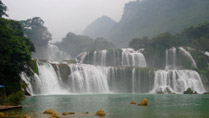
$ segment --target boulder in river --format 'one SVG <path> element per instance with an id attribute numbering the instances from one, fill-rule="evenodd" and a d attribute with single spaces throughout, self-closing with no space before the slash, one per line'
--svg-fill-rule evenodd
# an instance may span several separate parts
<path id="1" fill-rule="evenodd" d="M 0 118 L 5 118 L 7 116 L 5 114 L 0 112 Z"/>
<path id="2" fill-rule="evenodd" d="M 105 114 L 104 110 L 98 110 L 96 113 L 97 116 L 105 116 Z"/>
<path id="3" fill-rule="evenodd" d="M 147 98 L 145 98 L 139 102 L 138 105 L 141 106 L 147 106 L 148 105 L 148 101 Z"/>
<path id="4" fill-rule="evenodd" d="M 50 109 L 46 110 L 42 113 L 47 114 L 51 114 L 55 113 L 54 110 Z"/>
<path id="5" fill-rule="evenodd" d="M 136 104 L 136 102 L 132 101 L 131 100 L 130 104 Z"/>

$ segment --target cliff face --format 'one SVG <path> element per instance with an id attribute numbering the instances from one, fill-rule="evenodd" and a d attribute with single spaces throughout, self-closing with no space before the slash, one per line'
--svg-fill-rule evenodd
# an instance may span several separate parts
<path id="1" fill-rule="evenodd" d="M 207 0 L 142 0 L 144 1 L 139 2 L 141 1 L 130 2 L 125 5 L 124 12 L 122 17 L 120 21 L 111 28 L 107 30 L 109 30 L 109 32 L 106 31 L 106 35 L 102 35 L 100 34 L 105 34 L 103 31 L 104 28 L 100 27 L 96 27 L 96 30 L 92 27 L 91 31 L 96 31 L 91 34 L 90 33 L 87 35 L 94 36 L 97 34 L 97 38 L 98 36 L 107 38 L 111 40 L 119 47 L 126 47 L 128 46 L 128 42 L 133 38 L 138 37 L 149 36 L 153 36 L 159 34 L 159 33 L 168 32 L 175 34 L 180 32 L 184 29 L 192 25 L 195 25 L 200 23 L 207 22 L 209 18 L 209 11 L 208 13 L 209 5 L 209 1 Z M 88 27 L 85 31 L 87 32 L 89 31 Z"/>

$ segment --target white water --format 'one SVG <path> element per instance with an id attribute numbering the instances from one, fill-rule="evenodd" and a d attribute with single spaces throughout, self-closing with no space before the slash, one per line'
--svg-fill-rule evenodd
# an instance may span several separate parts
<path id="1" fill-rule="evenodd" d="M 73 82 L 68 84 L 70 84 L 70 88 L 72 93 L 105 93 L 109 92 L 109 89 L 107 81 L 107 76 L 102 68 L 103 67 L 98 67 L 90 65 L 81 64 L 77 65 L 73 64 L 74 65 L 68 65 L 71 71 L 71 74 L 69 76 L 69 80 L 73 80 L 68 82 Z"/>
<path id="2" fill-rule="evenodd" d="M 57 46 L 50 44 L 48 46 L 47 52 L 48 56 L 48 60 L 51 61 L 59 61 L 59 62 L 63 60 L 70 60 L 71 58 L 69 54 L 68 56 L 68 54 L 64 52 L 59 50 Z"/>
<path id="3" fill-rule="evenodd" d="M 183 54 L 189 58 L 192 62 L 192 66 L 196 68 L 197 68 L 197 65 L 191 54 L 186 50 L 182 47 L 178 48 L 180 49 L 180 52 L 181 50 Z"/>
<path id="4" fill-rule="evenodd" d="M 201 93 L 205 92 L 205 90 L 203 86 L 203 84 L 199 75 L 196 71 L 190 70 L 159 70 L 155 72 L 154 87 L 152 91 L 151 91 L 152 93 L 161 92 L 161 91 L 165 93 L 183 93 L 187 88 L 191 88 L 193 90 L 199 92 L 197 93 Z"/>
<path id="5" fill-rule="evenodd" d="M 62 67 L 59 63 L 38 62 L 39 75 L 35 74 L 33 78 L 28 78 L 25 74 L 21 74 L 22 79 L 28 84 L 28 92 L 33 95 L 40 94 L 63 94 L 86 93 L 112 93 L 125 92 L 138 93 L 142 92 L 161 93 L 183 93 L 188 87 L 199 93 L 203 93 L 205 90 L 202 83 L 201 79 L 199 75 L 196 71 L 190 70 L 176 70 L 176 48 L 172 48 L 166 51 L 166 62 L 165 70 L 161 70 L 155 71 L 154 78 L 150 76 L 150 71 L 146 71 L 149 73 L 147 74 L 141 71 L 135 67 L 147 67 L 146 61 L 143 55 L 140 51 L 135 51 L 132 49 L 122 49 L 121 54 L 121 62 L 122 66 L 116 67 L 110 66 L 106 67 L 107 63 L 111 61 L 115 64 L 118 59 L 116 56 L 118 56 L 117 51 L 113 50 L 113 60 L 107 60 L 107 50 L 98 51 L 94 51 L 92 59 L 93 61 L 93 65 L 86 64 L 82 64 L 87 56 L 89 60 L 90 52 L 85 52 L 80 54 L 77 59 L 81 64 L 61 64 L 66 67 Z M 191 55 L 191 54 L 181 47 L 180 49 L 185 56 L 189 57 L 195 66 L 196 64 Z M 100 66 L 95 66 L 99 63 Z M 172 56 L 171 59 L 167 57 Z M 64 78 L 62 74 L 66 75 Z M 125 67 L 127 66 L 133 66 L 131 67 Z"/>
<path id="6" fill-rule="evenodd" d="M 139 51 L 135 51 L 134 49 L 128 48 L 126 49 L 122 49 L 122 66 L 130 66 L 143 67 L 147 67 L 146 61 L 144 55 Z"/>
<path id="7" fill-rule="evenodd" d="M 112 51 L 113 55 L 112 60 L 110 60 L 107 57 L 107 53 L 111 53 L 106 50 L 96 51 L 92 52 L 94 53 L 92 54 L 88 52 L 86 52 L 80 53 L 77 57 L 77 61 L 80 63 L 89 63 L 95 65 L 103 66 L 107 66 L 109 62 L 110 61 L 114 62 L 113 63 L 113 64 L 109 66 L 130 66 L 143 67 L 147 67 L 146 61 L 144 56 L 141 52 L 141 50 L 137 51 L 136 51 L 133 49 L 129 48 L 125 48 L 124 50 L 123 48 L 121 52 L 119 51 L 121 50 L 114 50 Z M 120 65 L 115 64 L 117 63 L 116 60 L 116 59 L 119 58 L 121 60 Z M 121 56 L 116 56 L 117 51 L 118 52 L 122 53 Z M 89 60 L 84 60 L 87 58 Z M 85 62 L 86 61 L 88 62 Z"/>
<path id="8" fill-rule="evenodd" d="M 136 69 L 135 71 L 135 67 L 132 71 L 132 93 L 135 93 L 135 85 L 136 81 L 135 83 L 136 79 L 135 81 L 136 78 L 135 75 L 136 77 L 135 73 Z"/>
<path id="9" fill-rule="evenodd" d="M 177 68 L 176 65 L 176 58 L 177 58 L 176 54 L 177 56 L 176 52 L 176 48 L 172 47 L 174 48 L 172 48 L 168 50 L 167 48 L 166 53 L 166 62 L 165 66 L 166 64 L 165 69 L 167 70 L 172 69 L 176 69 Z M 171 54 L 172 58 L 171 57 L 172 60 L 172 64 L 169 60 L 169 54 Z"/>

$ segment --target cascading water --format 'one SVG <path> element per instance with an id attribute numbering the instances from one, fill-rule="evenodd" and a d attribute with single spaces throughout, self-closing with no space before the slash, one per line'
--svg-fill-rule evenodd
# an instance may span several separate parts
<path id="1" fill-rule="evenodd" d="M 80 63 L 96 65 L 103 66 L 132 66 L 141 67 L 145 67 L 147 66 L 146 61 L 144 56 L 140 51 L 136 51 L 133 49 L 128 48 L 126 49 L 120 49 L 106 50 L 96 51 L 84 52 L 78 55 L 77 58 L 78 62 Z M 110 60 L 112 61 L 109 61 Z"/>
<path id="2" fill-rule="evenodd" d="M 147 66 L 144 55 L 139 51 L 136 51 L 130 48 L 126 49 L 122 49 L 122 66 L 134 66 L 141 67 L 145 67 Z"/>
<path id="3" fill-rule="evenodd" d="M 205 92 L 205 90 L 203 86 L 203 84 L 199 75 L 196 71 L 190 70 L 159 70 L 155 72 L 154 87 L 152 91 L 154 93 L 183 93 L 187 88 L 191 88 L 193 90 L 198 91 L 196 92 L 201 93 Z"/>
<path id="4" fill-rule="evenodd" d="M 199 75 L 196 71 L 190 70 L 177 70 L 177 48 L 172 48 L 167 50 L 166 51 L 166 62 L 165 70 L 158 70 L 150 68 L 146 68 L 146 61 L 143 54 L 140 52 L 143 50 L 135 51 L 132 49 L 119 49 L 96 51 L 92 51 L 81 53 L 77 58 L 77 64 L 59 63 L 54 63 L 38 61 L 39 76 L 35 74 L 33 78 L 28 78 L 25 74 L 21 74 L 22 79 L 28 84 L 28 90 L 32 95 L 41 94 L 63 94 L 86 93 L 150 93 L 181 93 L 188 88 L 190 88 L 202 94 L 205 90 Z M 194 65 L 196 64 L 189 52 L 183 51 L 183 47 L 179 49 L 185 53 L 183 54 L 191 59 Z"/>
<path id="5" fill-rule="evenodd" d="M 192 62 L 192 66 L 196 68 L 197 68 L 197 65 L 191 54 L 186 50 L 182 47 L 178 48 L 180 49 L 180 52 L 181 50 L 183 54 L 189 58 Z"/>

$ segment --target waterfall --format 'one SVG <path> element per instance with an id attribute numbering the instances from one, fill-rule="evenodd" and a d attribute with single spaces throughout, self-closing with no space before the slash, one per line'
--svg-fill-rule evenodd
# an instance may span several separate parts
<path id="1" fill-rule="evenodd" d="M 101 66 L 132 66 L 141 67 L 145 67 L 147 66 L 146 61 L 144 56 L 141 52 L 141 50 L 137 51 L 133 50 L 135 49 L 128 48 L 124 48 L 126 49 L 116 49 L 108 50 L 94 51 L 90 51 L 84 52 L 78 55 L 77 58 L 77 59 L 79 63 L 88 64 L 96 65 Z M 112 61 L 109 61 L 110 60 Z"/>
<path id="2" fill-rule="evenodd" d="M 190 70 L 159 70 L 155 72 L 154 87 L 152 91 L 150 92 L 155 93 L 183 93 L 187 88 L 191 88 L 193 90 L 199 92 L 197 93 L 201 93 L 205 92 L 205 90 L 203 86 L 203 84 L 199 75 L 196 71 Z"/>
<path id="3" fill-rule="evenodd" d="M 33 95 L 37 95 L 62 94 L 73 94 L 80 93 L 78 94 L 89 93 L 154 93 L 183 93 L 188 87 L 199 93 L 205 92 L 203 84 L 199 74 L 193 70 L 177 70 L 178 63 L 177 54 L 180 51 L 185 56 L 191 60 L 193 65 L 196 66 L 196 64 L 190 53 L 181 47 L 177 52 L 176 48 L 167 49 L 165 52 L 165 70 L 159 70 L 152 68 L 147 68 L 146 61 L 144 55 L 140 52 L 144 50 L 140 50 L 136 51 L 130 48 L 124 49 L 103 50 L 99 51 L 89 51 L 81 53 L 76 57 L 78 64 L 70 64 L 62 62 L 51 62 L 38 60 L 37 62 L 39 73 L 39 75 L 35 74 L 35 72 L 33 77 L 27 77 L 23 72 L 21 75 L 22 81 L 23 79 L 28 86 L 27 91 Z"/>
<path id="4" fill-rule="evenodd" d="M 104 93 L 109 92 L 109 88 L 107 82 L 107 76 L 102 68 L 103 67 L 98 67 L 90 65 L 86 65 L 84 64 L 80 65 L 72 64 L 73 65 L 68 65 L 70 69 L 71 73 L 68 77 L 69 86 L 72 93 Z"/>
<path id="5" fill-rule="evenodd" d="M 166 59 L 165 68 L 167 70 L 172 69 L 176 69 L 176 58 L 177 58 L 176 54 L 177 56 L 176 52 L 176 48 L 174 47 L 168 50 L 167 48 L 166 50 L 165 54 L 166 52 L 166 58 L 165 61 Z M 173 61 L 168 61 L 171 60 Z M 169 58 L 170 57 L 172 58 Z"/>
<path id="6" fill-rule="evenodd" d="M 135 93 L 135 77 L 136 79 L 135 74 L 135 67 L 132 71 L 132 93 Z"/>
<path id="7" fill-rule="evenodd" d="M 47 52 L 48 56 L 48 60 L 53 61 L 59 61 L 59 62 L 63 60 L 70 60 L 71 56 L 70 58 L 70 54 L 69 56 L 68 54 L 64 52 L 59 50 L 58 47 L 52 44 L 49 44 L 48 47 Z"/>
<path id="8" fill-rule="evenodd" d="M 122 66 L 134 66 L 141 67 L 145 67 L 147 66 L 145 58 L 143 54 L 139 51 L 135 51 L 134 49 L 128 48 L 126 49 L 122 49 Z"/>
<path id="9" fill-rule="evenodd" d="M 179 51 L 183 51 L 181 52 L 191 60 L 192 64 L 193 67 L 197 68 L 197 65 L 191 54 L 186 50 L 182 47 L 178 48 L 181 50 Z"/>

